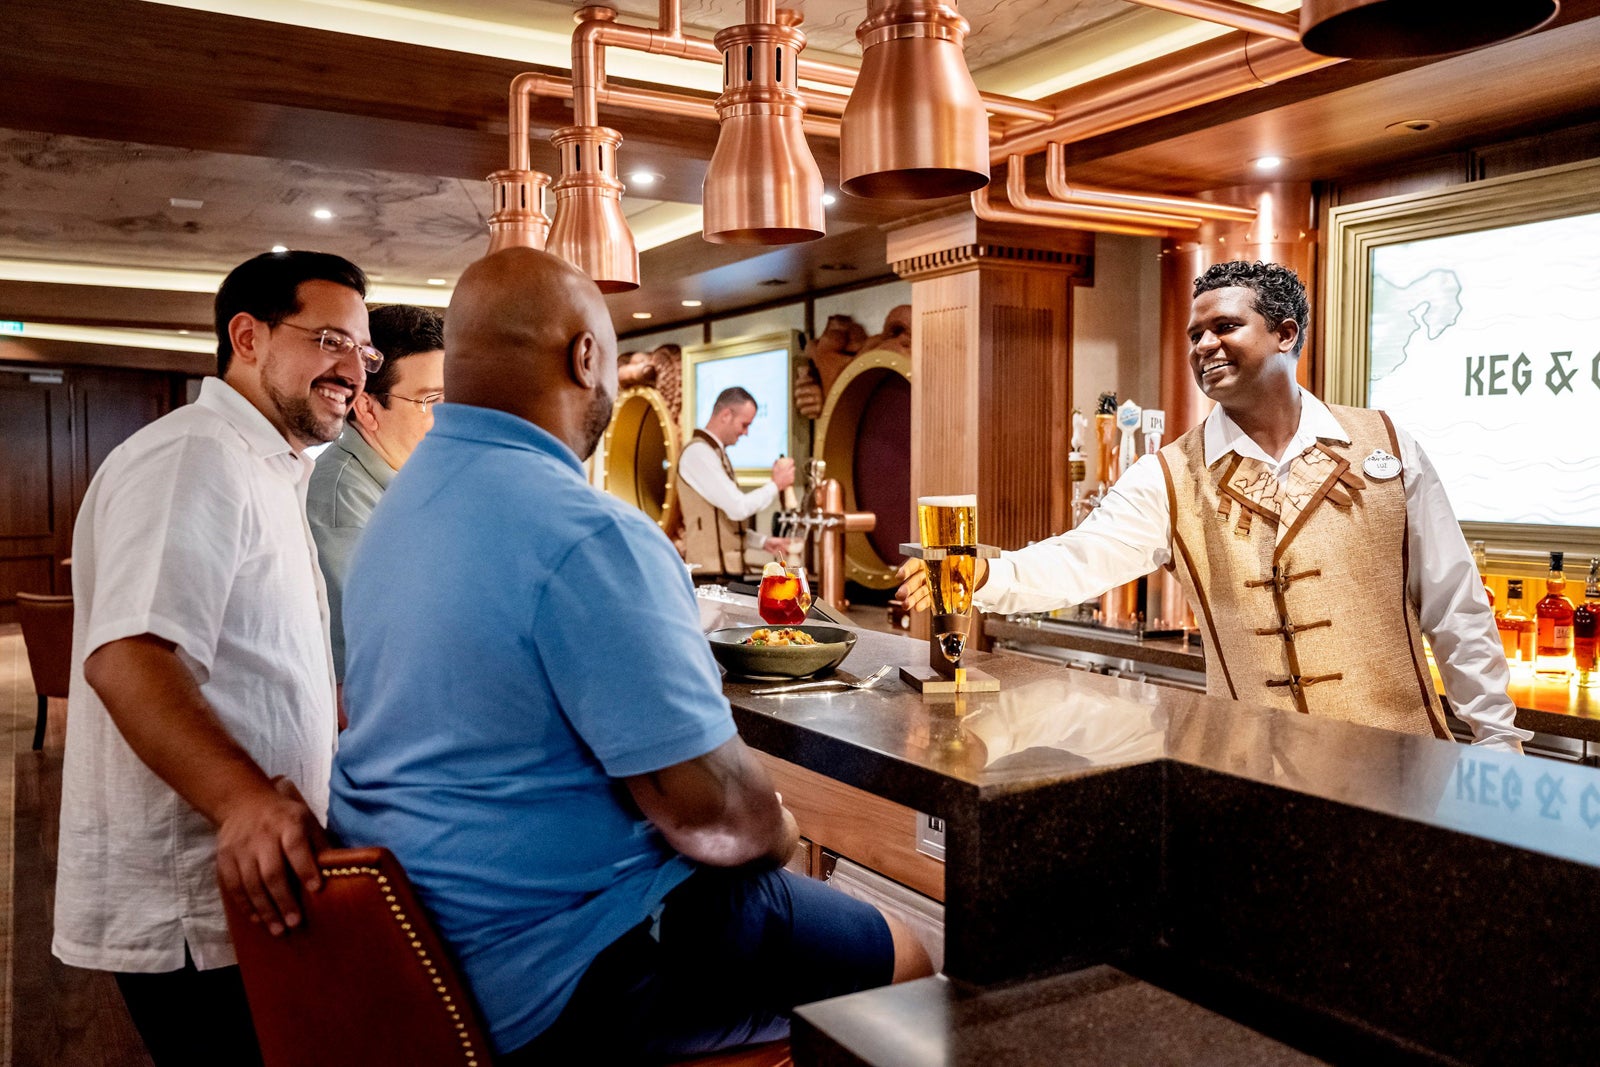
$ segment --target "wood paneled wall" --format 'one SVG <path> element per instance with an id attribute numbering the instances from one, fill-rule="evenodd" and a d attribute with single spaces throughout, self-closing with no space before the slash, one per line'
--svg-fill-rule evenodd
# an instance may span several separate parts
<path id="1" fill-rule="evenodd" d="M 13 621 L 16 592 L 70 594 L 70 574 L 62 562 L 71 556 L 72 527 L 91 478 L 108 454 L 128 436 L 182 402 L 185 376 L 171 373 L 101 369 L 48 369 L 0 364 L 0 539 L 0 622 Z"/>
<path id="2" fill-rule="evenodd" d="M 1092 280 L 1092 234 L 990 226 L 963 212 L 929 219 L 890 233 L 888 243 L 892 268 L 911 281 L 916 325 L 913 332 L 912 496 L 973 492 L 979 495 L 980 539 L 1010 549 L 1064 530 L 1068 521 L 1067 439 L 1071 373 L 1071 285 Z"/>

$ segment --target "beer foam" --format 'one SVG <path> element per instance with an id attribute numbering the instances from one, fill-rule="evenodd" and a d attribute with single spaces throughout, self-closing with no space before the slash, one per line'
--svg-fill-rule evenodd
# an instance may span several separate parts
<path id="1" fill-rule="evenodd" d="M 918 504 L 933 507 L 948 507 L 955 508 L 964 507 L 975 508 L 977 504 L 977 494 L 966 494 L 964 495 L 929 496 L 918 497 Z"/>

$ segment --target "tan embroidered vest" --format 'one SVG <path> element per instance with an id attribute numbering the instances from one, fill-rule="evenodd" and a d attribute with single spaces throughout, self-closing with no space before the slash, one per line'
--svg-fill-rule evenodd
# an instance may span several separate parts
<path id="1" fill-rule="evenodd" d="M 719 576 L 738 577 L 744 574 L 744 534 L 754 528 L 753 520 L 738 522 L 731 520 L 690 486 L 680 475 L 676 481 L 684 528 L 683 540 L 686 563 L 699 564 L 697 576 Z M 714 449 L 730 482 L 735 481 L 735 474 L 725 450 L 717 440 L 701 429 L 695 429 L 692 439 L 702 441 Z"/>
<path id="2" fill-rule="evenodd" d="M 1205 468 L 1203 423 L 1160 451 L 1172 513 L 1173 568 L 1197 615 L 1208 650 L 1208 693 L 1403 732 L 1449 738 L 1442 710 L 1427 668 L 1417 612 L 1406 595 L 1408 561 L 1403 473 L 1382 481 L 1363 473 L 1363 462 L 1376 448 L 1398 457 L 1399 445 L 1387 416 L 1379 411 L 1330 406 L 1352 443 L 1319 441 L 1293 460 L 1282 485 L 1267 464 L 1232 453 Z"/>

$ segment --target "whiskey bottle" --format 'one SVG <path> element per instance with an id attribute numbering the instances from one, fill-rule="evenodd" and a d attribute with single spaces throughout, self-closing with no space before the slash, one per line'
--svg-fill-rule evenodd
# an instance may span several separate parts
<path id="1" fill-rule="evenodd" d="M 1472 544 L 1472 555 L 1474 564 L 1484 588 L 1490 608 L 1493 609 L 1496 602 L 1496 595 L 1488 580 L 1487 573 L 1487 556 L 1485 542 L 1481 540 L 1475 540 Z"/>
<path id="2" fill-rule="evenodd" d="M 1579 687 L 1600 687 L 1600 634 L 1600 558 L 1591 558 L 1585 591 L 1585 602 L 1575 608 L 1573 619 L 1573 634 L 1574 656 Z"/>
<path id="3" fill-rule="evenodd" d="M 1563 594 L 1566 584 L 1563 568 L 1563 552 L 1550 552 L 1550 572 L 1546 581 L 1547 593 L 1536 605 L 1536 614 L 1538 631 L 1537 644 L 1536 672 L 1550 678 L 1565 678 L 1571 670 L 1573 605 Z"/>
<path id="4" fill-rule="evenodd" d="M 1504 653 L 1508 663 L 1515 663 L 1520 660 L 1531 665 L 1533 658 L 1533 647 L 1535 623 L 1525 612 L 1523 600 L 1523 580 L 1510 578 L 1507 583 L 1507 604 L 1503 612 L 1496 617 L 1496 624 L 1501 637 Z"/>

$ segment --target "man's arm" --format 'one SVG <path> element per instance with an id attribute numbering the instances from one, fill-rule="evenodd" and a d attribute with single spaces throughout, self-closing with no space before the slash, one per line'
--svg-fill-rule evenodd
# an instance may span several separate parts
<path id="1" fill-rule="evenodd" d="M 728 478 L 712 448 L 702 442 L 696 442 L 684 448 L 679 460 L 679 477 L 715 507 L 736 522 L 744 520 L 771 505 L 776 499 L 779 489 L 775 482 L 770 481 L 748 493 L 741 492 L 736 483 Z"/>
<path id="2" fill-rule="evenodd" d="M 1509 671 L 1490 607 L 1470 552 L 1438 475 L 1414 439 L 1398 428 L 1408 518 L 1407 531 L 1410 566 L 1407 594 L 1417 604 L 1421 626 L 1430 643 L 1445 692 L 1456 715 L 1472 727 L 1475 744 L 1521 752 L 1521 743 L 1533 734 L 1515 727 L 1516 710 L 1507 693 Z"/>
<path id="3" fill-rule="evenodd" d="M 158 776 L 217 827 L 219 881 L 224 892 L 247 905 L 274 935 L 299 924 L 301 916 L 289 867 L 310 890 L 321 888 L 314 852 L 325 845 L 319 825 L 291 782 L 272 782 L 223 727 L 172 642 L 147 634 L 113 641 L 99 647 L 84 661 L 84 677 L 104 702 L 112 720 L 135 754 Z"/>
<path id="4" fill-rule="evenodd" d="M 710 866 L 729 867 L 760 861 L 781 865 L 790 858 L 798 844 L 798 830 L 792 814 L 779 802 L 765 769 L 737 736 L 705 755 L 653 772 L 623 779 L 643 815 L 650 820 L 675 849 L 691 859 Z"/>
<path id="5" fill-rule="evenodd" d="M 1076 529 L 1019 550 L 1004 552 L 997 560 L 977 560 L 974 601 L 979 610 L 1000 613 L 1050 610 L 1083 602 L 1155 570 L 1170 559 L 1170 512 L 1162 470 L 1158 458 L 1146 455 L 1133 465 L 1107 494 L 1104 500 Z M 899 571 L 903 582 L 897 595 L 912 610 L 927 606 L 931 600 L 921 562 L 911 559 Z"/>

